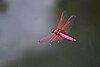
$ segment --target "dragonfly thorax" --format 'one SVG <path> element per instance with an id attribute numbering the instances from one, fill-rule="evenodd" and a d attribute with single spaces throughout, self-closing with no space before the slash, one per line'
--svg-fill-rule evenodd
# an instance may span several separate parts
<path id="1" fill-rule="evenodd" d="M 66 32 L 62 30 L 58 29 L 52 29 L 51 33 L 53 33 L 59 36 L 60 36 L 60 33 L 66 34 Z"/>

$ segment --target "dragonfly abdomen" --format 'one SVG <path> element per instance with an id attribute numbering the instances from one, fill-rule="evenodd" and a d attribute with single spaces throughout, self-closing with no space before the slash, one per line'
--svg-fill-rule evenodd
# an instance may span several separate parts
<path id="1" fill-rule="evenodd" d="M 56 30 L 58 31 L 54 31 L 54 34 L 59 36 L 62 37 L 64 37 L 59 34 L 61 33 L 66 35 L 66 31 Z"/>

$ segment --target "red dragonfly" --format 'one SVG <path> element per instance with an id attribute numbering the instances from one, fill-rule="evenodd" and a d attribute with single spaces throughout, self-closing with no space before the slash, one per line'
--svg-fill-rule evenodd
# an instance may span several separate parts
<path id="1" fill-rule="evenodd" d="M 64 12 L 62 12 L 60 20 L 58 24 L 57 29 L 52 29 L 51 34 L 49 34 L 49 35 L 45 37 L 40 40 L 39 41 L 40 45 L 42 42 L 46 42 L 44 41 L 49 40 L 49 42 L 50 46 L 53 42 L 55 42 L 59 43 L 61 41 L 59 40 L 65 39 L 63 38 L 70 40 L 71 41 L 75 41 L 77 40 L 67 35 L 69 31 L 71 28 L 71 21 L 75 16 L 74 15 L 70 16 L 64 25 L 62 25 L 62 23 L 64 20 Z"/>

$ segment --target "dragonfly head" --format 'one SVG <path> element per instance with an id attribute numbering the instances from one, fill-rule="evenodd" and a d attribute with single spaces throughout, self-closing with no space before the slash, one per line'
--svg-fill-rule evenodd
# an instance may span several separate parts
<path id="1" fill-rule="evenodd" d="M 51 33 L 54 33 L 55 29 L 52 29 Z"/>

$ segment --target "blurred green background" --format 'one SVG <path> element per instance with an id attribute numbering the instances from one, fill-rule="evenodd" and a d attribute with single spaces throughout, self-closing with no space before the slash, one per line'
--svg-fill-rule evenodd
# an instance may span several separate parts
<path id="1" fill-rule="evenodd" d="M 100 65 L 100 48 L 99 37 L 100 31 L 99 33 L 100 23 L 100 3 L 99 5 L 100 1 L 98 0 L 0 0 L 0 67 L 99 67 Z M 36 41 L 49 34 L 52 28 L 56 28 L 58 22 L 62 11 L 66 11 L 66 14 L 64 15 L 68 16 L 67 18 L 71 15 L 76 15 L 75 22 L 70 32 L 69 31 L 69 35 L 73 36 L 77 40 L 76 42 L 72 42 L 64 39 L 62 42 L 57 45 L 49 46 L 43 46 L 43 47 L 37 44 Z"/>

